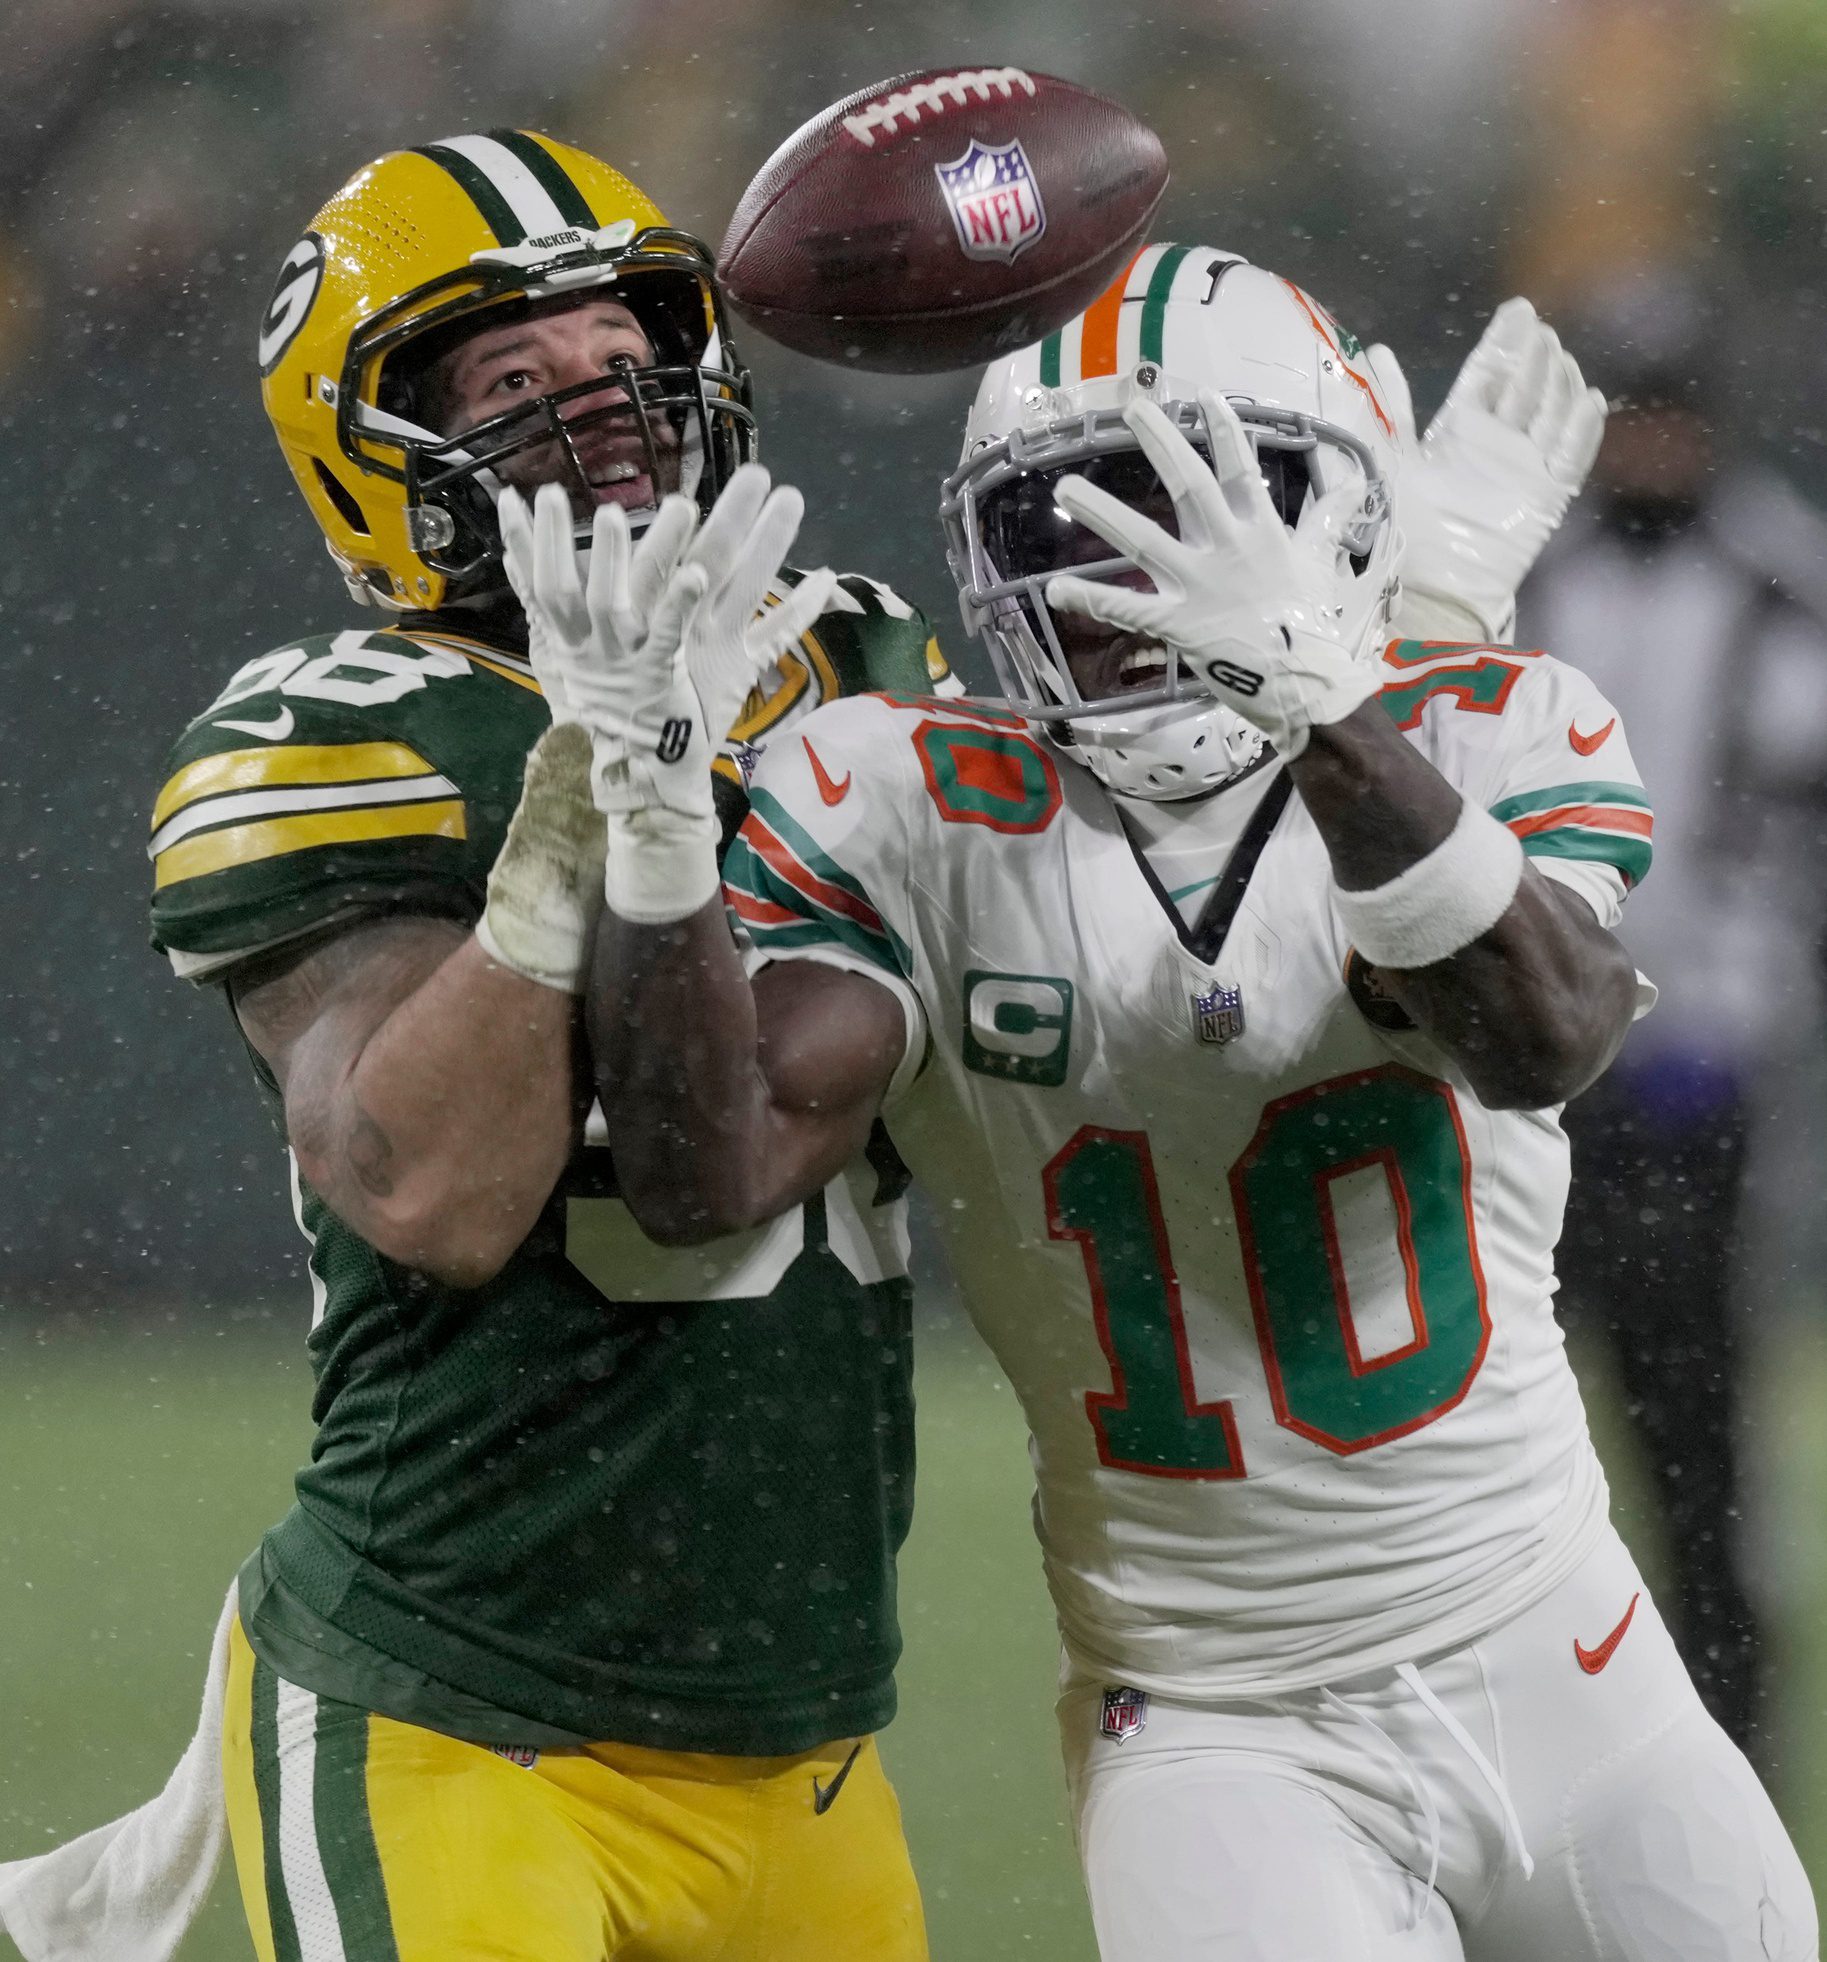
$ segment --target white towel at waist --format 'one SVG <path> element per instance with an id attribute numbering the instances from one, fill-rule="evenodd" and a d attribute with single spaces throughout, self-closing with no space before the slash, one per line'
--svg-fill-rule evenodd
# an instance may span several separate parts
<path id="1" fill-rule="evenodd" d="M 221 1755 L 229 1627 L 237 1605 L 232 1586 L 214 1632 L 197 1731 L 161 1793 L 131 1813 L 49 1852 L 0 1865 L 0 1930 L 10 1935 L 28 1962 L 169 1962 L 209 1890 L 220 1860 L 226 1825 Z"/>

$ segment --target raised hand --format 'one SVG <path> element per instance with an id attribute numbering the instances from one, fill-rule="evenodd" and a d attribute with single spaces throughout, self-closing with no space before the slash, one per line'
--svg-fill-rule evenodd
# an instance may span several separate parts
<path id="1" fill-rule="evenodd" d="M 1215 391 L 1201 391 L 1199 401 L 1211 442 L 1209 464 L 1154 403 L 1138 398 L 1124 410 L 1125 419 L 1174 502 L 1179 537 L 1080 478 L 1066 477 L 1055 490 L 1059 506 L 1134 561 L 1156 587 L 1151 593 L 1064 574 L 1046 585 L 1048 603 L 1127 631 L 1153 636 L 1190 671 L 1198 686 L 1259 727 L 1284 758 L 1299 756 L 1313 725 L 1339 719 L 1378 691 L 1378 678 L 1338 640 L 1336 611 L 1327 602 L 1328 564 L 1338 558 L 1340 527 L 1362 498 L 1362 486 L 1346 485 L 1314 504 L 1297 533 L 1290 533 L 1270 499 L 1248 436 L 1230 405 Z"/>
<path id="2" fill-rule="evenodd" d="M 679 741 L 666 735 L 667 723 L 700 719 L 680 657 L 685 618 L 707 583 L 702 570 L 683 577 L 682 559 L 697 527 L 697 510 L 685 497 L 668 497 L 638 545 L 631 543 L 624 511 L 606 504 L 595 512 L 587 571 L 580 571 L 569 496 L 556 485 L 539 489 L 531 514 L 512 489 L 500 501 L 507 573 L 529 621 L 529 654 L 556 721 L 578 720 L 592 736 L 592 792 L 604 813 L 662 803 L 681 809 L 709 808 L 710 786 L 677 772 Z"/>
<path id="3" fill-rule="evenodd" d="M 503 500 L 502 526 L 510 581 L 527 612 L 534 669 L 559 714 L 581 723 L 591 737 L 591 793 L 610 825 L 605 887 L 612 908 L 636 923 L 655 924 L 683 918 L 715 895 L 717 830 L 711 764 L 750 689 L 828 604 L 834 581 L 828 572 L 810 574 L 782 603 L 766 604 L 799 526 L 804 504 L 796 490 L 774 487 L 759 465 L 737 470 L 701 527 L 687 499 L 668 497 L 642 540 L 631 545 L 624 512 L 610 504 L 596 512 L 587 574 L 580 576 L 569 499 L 558 487 L 541 487 L 530 518 L 511 492 Z"/>
<path id="4" fill-rule="evenodd" d="M 1416 438 L 1410 393 L 1396 357 L 1387 346 L 1372 347 L 1366 356 L 1402 436 L 1406 463 L 1401 489 L 1401 519 L 1406 539 L 1403 584 L 1422 611 L 1400 624 L 1415 631 L 1501 641 L 1511 630 L 1517 589 L 1587 478 L 1602 439 L 1607 405 L 1527 299 L 1516 296 L 1497 309 L 1423 437 Z"/>
<path id="5" fill-rule="evenodd" d="M 700 567 L 706 578 L 705 590 L 689 612 L 684 633 L 684 664 L 701 704 L 712 755 L 733 726 L 750 691 L 830 605 L 836 576 L 826 568 L 808 573 L 788 596 L 768 603 L 803 517 L 803 497 L 793 487 L 770 487 L 766 470 L 747 464 L 734 473 L 685 556 L 685 568 Z"/>

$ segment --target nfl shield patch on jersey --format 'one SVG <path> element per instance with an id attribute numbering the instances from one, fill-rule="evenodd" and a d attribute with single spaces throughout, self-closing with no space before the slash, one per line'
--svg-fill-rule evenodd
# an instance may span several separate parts
<path id="1" fill-rule="evenodd" d="M 1202 1043 L 1222 1045 L 1242 1035 L 1246 1026 L 1241 987 L 1231 987 L 1215 984 L 1210 990 L 1192 995 L 1192 1004 L 1195 1032 Z"/>
<path id="2" fill-rule="evenodd" d="M 1099 1729 L 1102 1735 L 1120 1743 L 1141 1730 L 1147 1721 L 1148 1693 L 1128 1686 L 1117 1686 L 1104 1689 L 1102 1699 L 1102 1711 Z"/>

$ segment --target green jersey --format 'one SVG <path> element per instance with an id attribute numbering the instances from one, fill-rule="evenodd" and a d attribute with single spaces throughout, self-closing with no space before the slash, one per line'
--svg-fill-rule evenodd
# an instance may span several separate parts
<path id="1" fill-rule="evenodd" d="M 659 1249 L 632 1223 L 595 1120 L 526 1242 L 489 1284 L 459 1290 L 388 1260 L 337 1218 L 292 1169 L 297 1218 L 309 1242 L 316 1436 L 291 1509 L 242 1570 L 242 1615 L 251 1644 L 280 1674 L 320 1694 L 487 1743 L 549 1745 L 605 1738 L 678 1750 L 778 1755 L 880 1727 L 892 1715 L 897 1654 L 894 1561 L 911 1513 L 912 1440 L 904 1176 L 888 1152 L 853 1167 L 810 1203 L 750 1233 L 694 1249 Z M 451 614 L 298 641 L 245 665 L 177 744 L 153 815 L 153 940 L 183 976 L 221 980 L 248 958 L 376 914 L 416 911 L 474 920 L 547 710 L 522 655 L 454 631 Z M 735 816 L 747 746 L 777 741 L 821 700 L 867 688 L 926 690 L 945 673 L 922 619 L 885 589 L 852 577 L 815 628 L 748 701 L 720 791 Z"/>

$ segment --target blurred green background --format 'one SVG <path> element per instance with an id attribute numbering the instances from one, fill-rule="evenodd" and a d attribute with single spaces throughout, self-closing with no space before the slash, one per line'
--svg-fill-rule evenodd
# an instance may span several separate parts
<path id="1" fill-rule="evenodd" d="M 307 1370 L 292 1335 L 261 1318 L 206 1339 L 158 1325 L 111 1338 L 0 1344 L 0 1568 L 8 1577 L 8 1623 L 0 1656 L 0 1858 L 26 1854 L 100 1822 L 157 1791 L 190 1734 L 219 1597 L 245 1550 L 286 1501 L 291 1470 L 306 1448 Z M 1064 1812 L 1051 1705 L 1057 1654 L 1028 1515 L 1026 1440 L 1011 1394 L 975 1340 L 942 1306 L 926 1315 L 918 1348 L 922 1464 L 915 1524 L 903 1571 L 906 1640 L 901 1713 L 883 1747 L 903 1804 L 937 1962 L 1095 1961 Z M 1781 1516 L 1807 1524 L 1775 1554 L 1774 1640 L 1782 1690 L 1775 1732 L 1779 1801 L 1819 1890 L 1827 1869 L 1827 1554 L 1814 1524 L 1827 1508 L 1827 1341 L 1798 1324 L 1767 1356 L 1761 1470 L 1780 1481 Z M 252 1955 L 227 1863 L 208 1911 L 181 1952 L 181 1962 L 247 1962 Z M 1656 1532 L 1635 1501 L 1632 1455 L 1596 1413 L 1624 1529 L 1653 1575 Z"/>
<path id="2" fill-rule="evenodd" d="M 1608 350 L 1577 336 L 1582 307 L 1676 267 L 1718 300 L 1723 432 L 1818 498 L 1827 490 L 1819 368 L 1827 316 L 1827 28 L 1816 0 L 1157 0 L 1144 11 L 1094 0 L 929 0 L 917 8 L 832 0 L 192 0 L 45 0 L 9 11 L 0 104 L 0 595 L 8 634 L 0 797 L 0 1812 L 0 1859 L 41 1849 L 152 1794 L 189 1736 L 215 1607 L 244 1552 L 284 1508 L 306 1441 L 305 1296 L 280 1155 L 219 1000 L 176 985 L 144 949 L 144 827 L 166 743 L 236 664 L 290 637 L 354 622 L 258 409 L 252 345 L 275 267 L 317 205 L 365 158 L 462 129 L 522 122 L 601 151 L 714 245 L 747 179 L 794 126 L 855 86 L 924 65 L 1030 62 L 1118 97 L 1161 130 L 1175 171 L 1159 231 L 1234 248 L 1305 283 L 1361 335 L 1399 347 L 1425 416 L 1496 300 L 1527 290 L 1596 364 Z M 920 1495 L 904 1576 L 903 1712 L 885 1747 L 904 1800 L 939 1962 L 1017 1955 L 1090 1962 L 1089 1932 L 1066 1832 L 1051 1715 L 1054 1643 L 1029 1524 L 1027 1461 L 1013 1399 L 937 1291 L 922 1301 Z M 1822 1029 L 1798 1009 L 1759 1113 L 1748 1531 L 1772 1633 L 1777 1795 L 1817 1879 L 1827 1879 L 1827 1401 Z M 891 578 L 931 613 L 956 656 L 955 612 L 932 512 L 974 378 L 900 381 L 815 367 L 747 336 L 769 463 L 808 492 L 807 556 Z M 1653 1570 L 1656 1535 L 1596 1369 L 1585 1367 L 1628 1535 Z M 233 1900 L 221 1891 L 185 1962 L 247 1956 Z"/>

